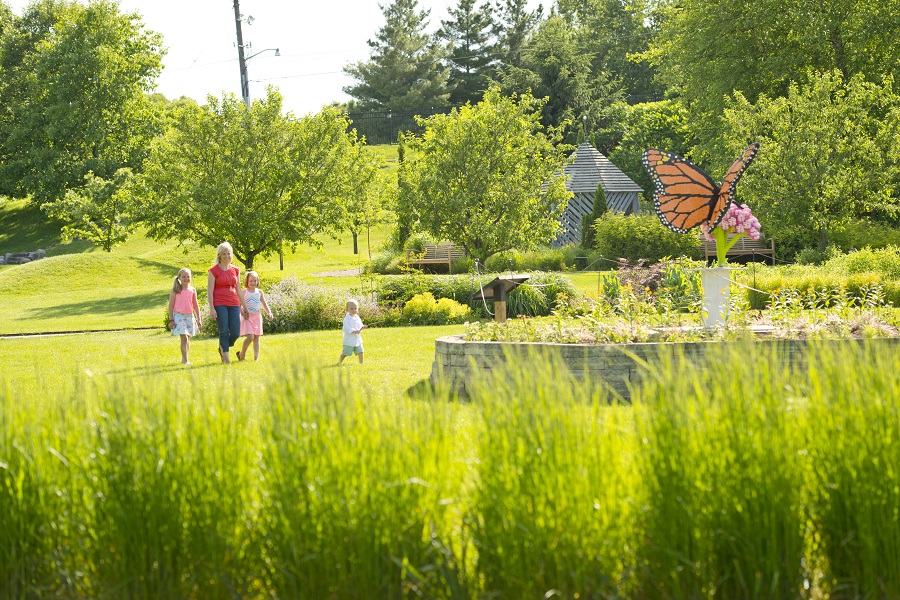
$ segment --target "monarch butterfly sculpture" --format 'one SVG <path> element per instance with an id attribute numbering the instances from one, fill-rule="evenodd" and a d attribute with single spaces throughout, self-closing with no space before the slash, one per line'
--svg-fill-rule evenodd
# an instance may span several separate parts
<path id="1" fill-rule="evenodd" d="M 707 230 L 711 231 L 718 225 L 734 200 L 736 187 L 742 175 L 756 156 L 760 144 L 753 143 L 739 155 L 729 168 L 721 186 L 701 169 L 686 159 L 673 153 L 656 149 L 649 149 L 644 152 L 642 162 L 655 184 L 654 201 L 656 212 L 663 223 L 675 232 L 684 233 L 703 223 L 707 223 Z"/>

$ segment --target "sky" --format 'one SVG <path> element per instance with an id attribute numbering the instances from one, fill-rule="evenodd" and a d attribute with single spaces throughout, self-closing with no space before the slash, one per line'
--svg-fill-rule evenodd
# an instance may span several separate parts
<path id="1" fill-rule="evenodd" d="M 373 39 L 385 20 L 376 0 L 240 0 L 240 11 L 251 23 L 241 23 L 246 54 L 253 57 L 247 62 L 251 98 L 264 98 L 268 84 L 278 87 L 284 98 L 284 109 L 299 116 L 316 111 L 324 105 L 350 99 L 341 89 L 354 81 L 341 71 L 346 64 L 368 59 L 370 51 L 366 40 Z M 122 11 L 141 13 L 146 28 L 161 33 L 168 49 L 156 90 L 171 99 L 187 96 L 203 103 L 208 94 L 219 96 L 226 91 L 241 96 L 233 0 L 119 0 Z M 457 0 L 419 0 L 420 9 L 431 9 L 429 31 L 434 31 L 447 16 L 447 6 L 454 6 Z M 15 12 L 20 14 L 28 0 L 6 0 Z M 533 9 L 540 2 L 534 1 L 529 4 Z M 280 56 L 275 56 L 274 48 L 279 48 Z"/>

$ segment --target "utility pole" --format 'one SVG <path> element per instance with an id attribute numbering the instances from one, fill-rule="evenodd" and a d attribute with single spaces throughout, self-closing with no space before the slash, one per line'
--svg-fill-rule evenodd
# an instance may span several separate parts
<path id="1" fill-rule="evenodd" d="M 242 19 L 239 6 L 239 0 L 234 0 L 233 6 L 235 15 L 238 53 L 241 84 L 241 93 L 246 106 L 250 107 L 249 85 L 246 61 L 242 36 Z"/>

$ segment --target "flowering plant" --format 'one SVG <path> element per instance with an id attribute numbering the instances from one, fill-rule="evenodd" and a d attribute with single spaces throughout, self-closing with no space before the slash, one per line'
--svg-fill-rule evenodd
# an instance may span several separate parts
<path id="1" fill-rule="evenodd" d="M 731 204 L 726 213 L 718 225 L 710 231 L 706 222 L 702 223 L 700 227 L 705 239 L 716 242 L 717 266 L 724 267 L 726 263 L 726 253 L 737 241 L 742 235 L 746 235 L 751 239 L 756 240 L 760 239 L 760 222 L 753 216 L 749 207 L 745 205 Z M 733 234 L 732 240 L 728 241 L 728 236 Z"/>

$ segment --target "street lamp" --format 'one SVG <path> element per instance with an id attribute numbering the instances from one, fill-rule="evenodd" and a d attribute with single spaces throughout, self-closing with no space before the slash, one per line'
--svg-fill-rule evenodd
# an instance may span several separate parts
<path id="1" fill-rule="evenodd" d="M 245 103 L 248 108 L 250 107 L 249 84 L 249 80 L 246 63 L 254 57 L 264 52 L 271 51 L 275 52 L 274 56 L 280 57 L 280 48 L 267 48 L 244 58 L 241 72 L 242 94 Z M 247 47 L 249 50 L 250 46 L 248 43 Z"/>
<path id="2" fill-rule="evenodd" d="M 239 0 L 234 0 L 233 6 L 235 15 L 238 53 L 241 82 L 241 93 L 246 106 L 250 108 L 249 81 L 246 62 L 264 52 L 275 50 L 275 56 L 280 56 L 280 50 L 277 48 L 268 48 L 255 53 L 249 56 L 245 57 L 244 52 L 245 46 L 243 42 L 241 25 L 242 21 L 242 17 L 239 6 Z M 247 21 L 249 25 L 253 17 L 248 17 Z M 250 44 L 246 44 L 246 48 L 250 49 Z"/>

